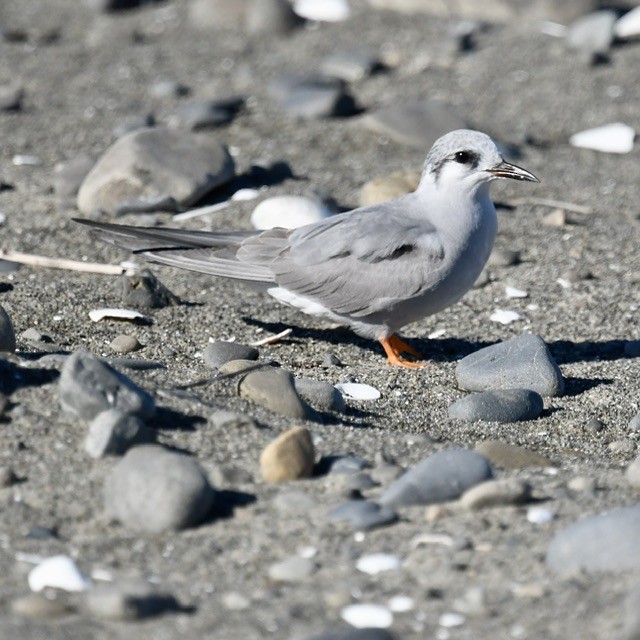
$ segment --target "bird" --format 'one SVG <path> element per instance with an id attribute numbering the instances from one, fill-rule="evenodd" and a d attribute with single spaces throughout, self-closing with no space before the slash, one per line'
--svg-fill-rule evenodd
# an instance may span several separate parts
<path id="1" fill-rule="evenodd" d="M 412 193 L 378 204 L 357 208 L 295 229 L 275 228 L 259 231 L 192 231 L 180 229 L 139 227 L 79 219 L 74 220 L 88 226 L 98 238 L 130 250 L 153 262 L 240 281 L 262 290 L 280 302 L 313 316 L 322 316 L 352 329 L 357 335 L 379 341 L 391 365 L 416 369 L 427 364 L 419 353 L 396 334 L 402 327 L 437 313 L 457 302 L 474 284 L 489 258 L 496 237 L 498 224 L 496 210 L 488 192 L 491 181 L 502 178 L 539 183 L 538 178 L 525 169 L 505 161 L 495 142 L 487 134 L 472 130 L 454 130 L 437 139 L 427 155 L 417 189 Z"/>

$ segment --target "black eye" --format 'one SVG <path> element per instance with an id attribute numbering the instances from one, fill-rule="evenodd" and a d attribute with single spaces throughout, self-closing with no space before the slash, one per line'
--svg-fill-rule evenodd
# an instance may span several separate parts
<path id="1" fill-rule="evenodd" d="M 474 156 L 471 152 L 465 151 L 460 151 L 454 154 L 454 160 L 461 164 L 470 164 L 474 160 Z"/>

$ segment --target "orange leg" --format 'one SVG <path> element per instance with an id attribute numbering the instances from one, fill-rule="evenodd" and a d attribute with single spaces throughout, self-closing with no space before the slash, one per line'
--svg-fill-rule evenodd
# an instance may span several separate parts
<path id="1" fill-rule="evenodd" d="M 379 340 L 388 358 L 388 363 L 395 366 L 400 366 L 410 368 L 419 368 L 428 366 L 428 362 L 415 362 L 411 360 L 406 360 L 402 354 L 407 354 L 417 358 L 422 358 L 423 356 L 409 345 L 394 334 L 388 338 L 383 338 Z"/>

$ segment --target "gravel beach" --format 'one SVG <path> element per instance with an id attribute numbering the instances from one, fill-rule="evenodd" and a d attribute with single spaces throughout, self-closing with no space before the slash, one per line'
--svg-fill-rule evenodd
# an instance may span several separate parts
<path id="1" fill-rule="evenodd" d="M 122 265 L 127 275 L 108 275 L 0 261 L 0 639 L 285 640 L 640 639 L 640 314 L 640 46 L 640 11 L 633 2 L 495 0 L 485 3 L 420 0 L 297 1 L 296 12 L 286 0 L 174 0 L 140 3 L 121 0 L 1 0 L 0 19 L 0 250 L 90 264 Z M 538 176 L 540 184 L 498 181 L 491 186 L 500 226 L 494 251 L 477 285 L 450 309 L 405 328 L 403 338 L 430 359 L 428 368 L 405 370 L 389 366 L 380 345 L 318 318 L 311 318 L 239 283 L 144 262 L 142 257 L 98 241 L 72 218 L 197 230 L 241 230 L 318 219 L 412 190 L 432 142 L 460 125 L 489 133 L 509 160 Z M 123 317 L 90 318 L 99 309 L 129 310 Z"/>

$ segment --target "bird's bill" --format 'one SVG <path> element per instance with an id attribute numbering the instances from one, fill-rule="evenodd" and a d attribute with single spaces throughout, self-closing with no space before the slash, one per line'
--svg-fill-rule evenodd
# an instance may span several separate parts
<path id="1" fill-rule="evenodd" d="M 488 170 L 489 173 L 498 178 L 507 178 L 524 181 L 539 182 L 539 179 L 533 174 L 522 168 L 504 161 L 496 166 Z"/>

